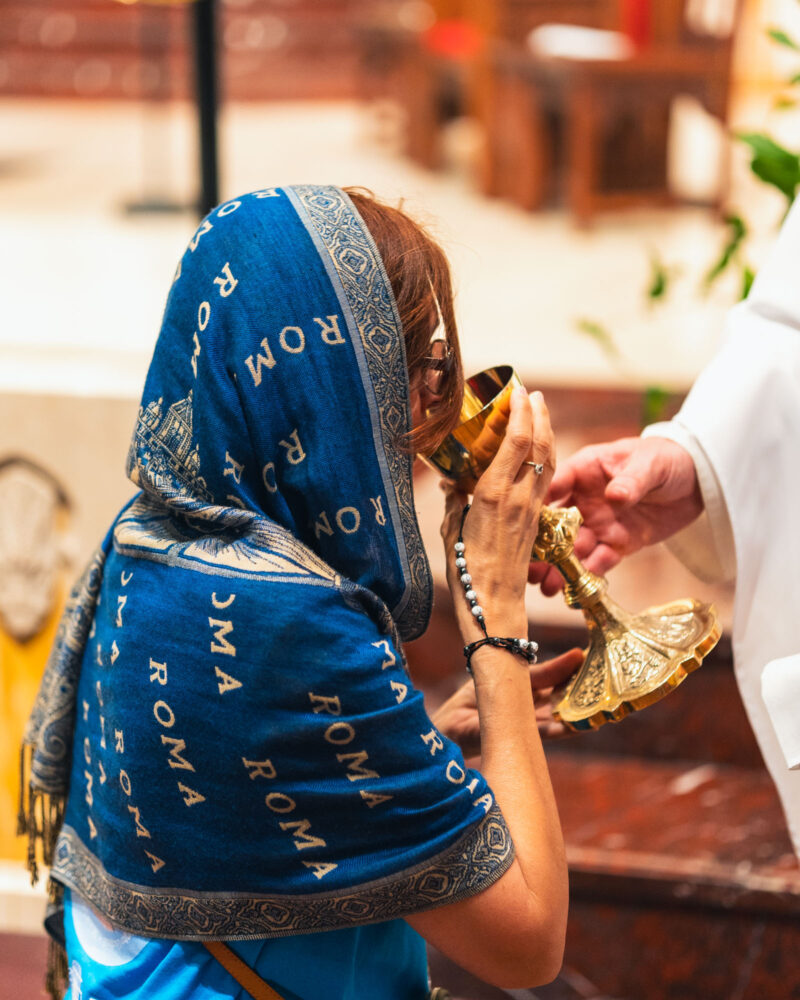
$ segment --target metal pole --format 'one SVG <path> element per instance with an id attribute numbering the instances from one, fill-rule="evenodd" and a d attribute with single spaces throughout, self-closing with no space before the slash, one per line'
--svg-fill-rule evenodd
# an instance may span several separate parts
<path id="1" fill-rule="evenodd" d="M 194 0 L 195 77 L 198 115 L 200 160 L 200 191 L 198 207 L 201 216 L 207 214 L 218 202 L 217 112 L 218 98 L 215 22 L 215 0 Z"/>

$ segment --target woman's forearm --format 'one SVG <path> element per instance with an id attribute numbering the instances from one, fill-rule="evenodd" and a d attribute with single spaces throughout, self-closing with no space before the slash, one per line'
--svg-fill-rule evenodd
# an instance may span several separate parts
<path id="1" fill-rule="evenodd" d="M 488 981 L 505 987 L 539 985 L 555 977 L 562 959 L 567 913 L 567 872 L 559 821 L 536 721 L 530 674 L 526 660 L 503 648 L 483 645 L 471 657 L 482 748 L 482 770 L 503 813 L 515 846 L 515 861 L 495 883 L 474 897 L 408 919 L 411 924 L 445 954 Z M 524 594 L 538 514 L 553 468 L 554 448 L 547 410 L 539 393 L 528 399 L 524 391 L 512 393 L 509 427 L 496 456 L 476 487 L 471 508 L 465 508 L 465 497 L 452 491 L 447 496 L 443 527 L 448 579 L 459 629 L 466 645 L 485 637 L 520 638 L 527 634 Z"/>
<path id="2" fill-rule="evenodd" d="M 488 780 L 514 840 L 515 860 L 502 877 L 484 892 L 467 900 L 408 918 L 410 923 L 439 950 L 484 980 L 506 988 L 533 987 L 554 979 L 561 965 L 566 928 L 568 886 L 565 859 L 558 818 L 535 717 L 529 675 L 525 661 L 504 650 L 488 646 L 476 651 L 472 659 L 483 749 L 481 770 Z"/>
<path id="3" fill-rule="evenodd" d="M 516 857 L 527 887 L 544 908 L 555 925 L 565 922 L 568 902 L 567 868 L 559 818 L 536 720 L 528 671 L 524 660 L 504 650 L 484 646 L 473 655 L 472 664 L 480 721 L 482 753 L 481 771 L 487 779 L 509 827 L 515 846 Z"/>

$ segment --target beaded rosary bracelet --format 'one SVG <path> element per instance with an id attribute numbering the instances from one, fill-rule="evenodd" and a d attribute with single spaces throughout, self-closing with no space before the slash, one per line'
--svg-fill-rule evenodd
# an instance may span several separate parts
<path id="1" fill-rule="evenodd" d="M 462 513 L 458 538 L 454 546 L 456 558 L 455 563 L 460 575 L 460 580 L 465 590 L 465 596 L 476 619 L 484 635 L 483 639 L 465 645 L 463 650 L 466 661 L 466 671 L 472 675 L 471 657 L 481 646 L 488 645 L 505 649 L 524 658 L 530 665 L 537 662 L 538 644 L 527 638 L 512 638 L 489 636 L 482 608 L 479 603 L 477 594 L 473 587 L 472 578 L 468 571 L 465 553 L 466 549 L 463 539 L 463 530 L 466 517 L 471 505 L 467 503 Z"/>

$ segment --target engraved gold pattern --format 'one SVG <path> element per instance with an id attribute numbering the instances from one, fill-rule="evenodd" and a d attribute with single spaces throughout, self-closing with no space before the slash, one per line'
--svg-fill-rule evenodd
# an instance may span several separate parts
<path id="1" fill-rule="evenodd" d="M 589 631 L 590 639 L 584 664 L 566 686 L 554 692 L 554 714 L 572 729 L 597 728 L 609 721 L 618 721 L 631 712 L 645 707 L 659 700 L 680 684 L 688 674 L 700 666 L 704 657 L 718 641 L 721 631 L 717 623 L 713 606 L 690 599 L 684 599 L 634 615 L 627 613 L 603 594 L 596 605 L 583 608 Z"/>

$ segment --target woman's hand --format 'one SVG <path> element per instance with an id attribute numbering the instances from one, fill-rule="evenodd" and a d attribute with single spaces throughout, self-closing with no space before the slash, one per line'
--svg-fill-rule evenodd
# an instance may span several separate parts
<path id="1" fill-rule="evenodd" d="M 463 535 L 467 565 L 490 635 L 510 637 L 527 636 L 527 619 L 524 606 L 524 595 L 532 547 L 537 531 L 539 513 L 554 470 L 554 442 L 547 409 L 541 393 L 535 391 L 529 398 L 523 388 L 512 392 L 508 429 L 495 457 L 477 484 L 471 507 L 465 521 Z M 454 545 L 457 539 L 466 495 L 447 487 L 446 510 L 442 530 L 446 553 L 448 583 L 452 594 L 458 622 L 465 642 L 471 642 L 481 637 L 480 627 L 471 613 L 455 562 Z M 544 465 L 544 473 L 537 475 L 529 461 Z"/>
<path id="2" fill-rule="evenodd" d="M 565 735 L 568 731 L 564 725 L 553 718 L 551 696 L 554 687 L 564 682 L 577 671 L 583 662 L 584 654 L 582 650 L 574 648 L 550 660 L 531 666 L 529 670 L 531 689 L 533 694 L 537 726 L 541 737 L 553 739 Z M 459 745 L 465 757 L 477 756 L 481 753 L 480 726 L 475 687 L 472 681 L 468 681 L 434 712 L 432 720 L 441 733 Z"/>

